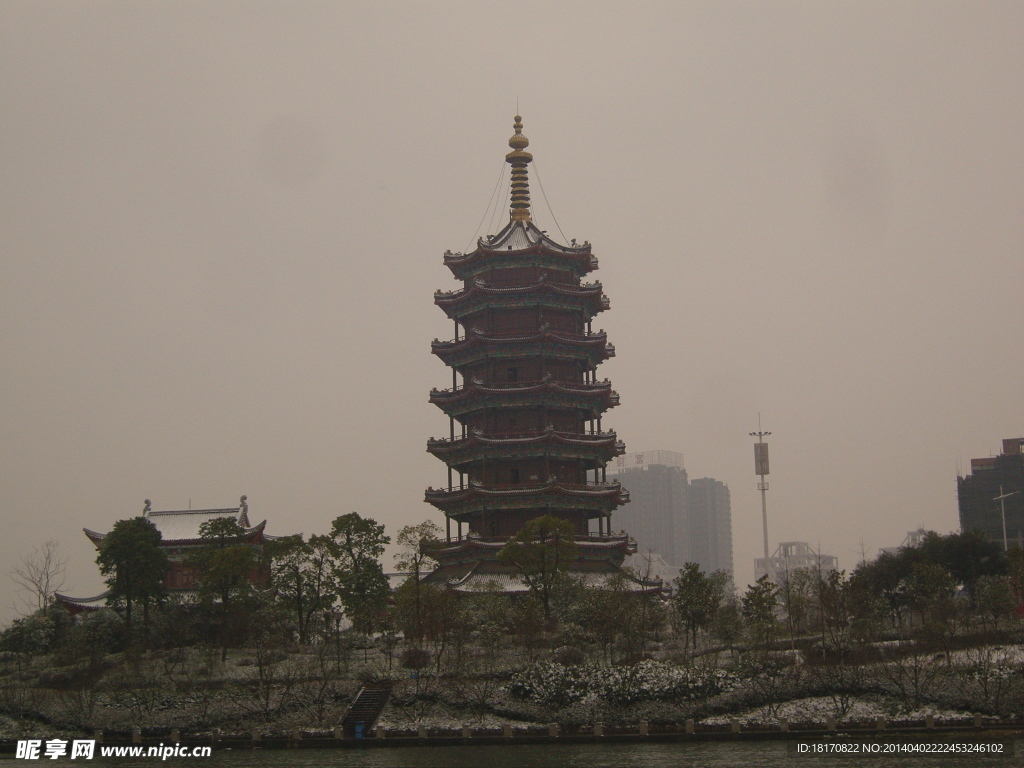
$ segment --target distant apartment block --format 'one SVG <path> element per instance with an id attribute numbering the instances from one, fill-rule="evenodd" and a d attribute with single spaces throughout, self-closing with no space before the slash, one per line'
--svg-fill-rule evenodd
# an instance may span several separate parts
<path id="1" fill-rule="evenodd" d="M 730 489 L 723 483 L 710 477 L 689 481 L 681 453 L 659 450 L 619 456 L 609 471 L 630 493 L 631 504 L 616 512 L 614 526 L 624 530 L 636 540 L 639 552 L 654 552 L 676 568 L 687 562 L 697 562 L 704 571 L 733 570 Z"/>
<path id="2" fill-rule="evenodd" d="M 816 571 L 820 569 L 823 575 L 838 570 L 838 561 L 836 557 L 818 552 L 806 542 L 793 541 L 781 543 L 766 565 L 764 557 L 755 559 L 755 580 L 767 575 L 776 583 L 780 583 L 788 574 L 798 569 Z"/>
<path id="3" fill-rule="evenodd" d="M 970 475 L 957 478 L 960 525 L 962 531 L 979 531 L 989 540 L 1002 546 L 1004 542 L 1004 525 L 1003 512 L 1005 508 L 1005 533 L 1007 546 L 1024 547 L 1024 438 L 1011 438 L 1002 440 L 1002 453 L 995 457 L 972 459 Z"/>

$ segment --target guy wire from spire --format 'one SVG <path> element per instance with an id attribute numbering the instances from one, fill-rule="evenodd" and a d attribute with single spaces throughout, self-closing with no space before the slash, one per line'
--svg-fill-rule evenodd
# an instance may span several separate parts
<path id="1" fill-rule="evenodd" d="M 499 218 L 500 212 L 508 209 L 510 201 L 511 189 L 510 185 L 505 185 L 506 191 L 504 205 L 500 205 L 500 192 L 495 198 L 495 204 L 493 208 L 493 212 L 486 231 L 485 235 L 495 232 L 495 225 Z M 500 181 L 504 181 L 504 169 Z"/>
<path id="2" fill-rule="evenodd" d="M 499 176 L 484 213 L 478 225 L 471 238 L 470 244 L 466 248 L 467 253 L 471 251 L 473 244 L 476 240 L 481 227 L 487 218 L 487 214 L 491 209 L 491 204 L 496 196 L 505 172 L 505 162 L 503 161 L 500 170 Z"/>
<path id="3" fill-rule="evenodd" d="M 536 177 L 546 204 L 554 222 L 563 239 L 563 243 L 568 244 L 569 240 L 565 235 L 557 221 L 549 202 L 541 180 L 539 174 L 539 170 L 535 157 L 533 161 L 534 169 L 534 174 Z"/>

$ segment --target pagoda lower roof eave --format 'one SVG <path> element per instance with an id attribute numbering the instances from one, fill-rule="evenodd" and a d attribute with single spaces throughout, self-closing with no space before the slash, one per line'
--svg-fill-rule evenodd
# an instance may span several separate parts
<path id="1" fill-rule="evenodd" d="M 111 594 L 111 590 L 107 590 L 99 595 L 91 597 L 86 597 L 78 598 L 58 593 L 54 593 L 54 599 L 61 604 L 68 604 L 84 608 L 98 608 L 105 607 L 106 601 Z"/>
<path id="2" fill-rule="evenodd" d="M 440 568 L 429 576 L 428 580 L 444 585 L 455 593 L 478 594 L 495 593 L 513 595 L 529 593 L 530 589 L 522 575 L 514 568 L 500 566 L 493 562 L 480 561 L 468 567 L 464 565 Z M 620 578 L 619 588 L 624 586 L 627 592 L 656 595 L 662 593 L 663 585 L 661 579 L 641 580 L 610 562 L 602 564 L 591 563 L 588 568 L 577 564 L 565 574 L 571 578 L 575 578 L 586 588 L 609 588 L 613 579 Z"/>

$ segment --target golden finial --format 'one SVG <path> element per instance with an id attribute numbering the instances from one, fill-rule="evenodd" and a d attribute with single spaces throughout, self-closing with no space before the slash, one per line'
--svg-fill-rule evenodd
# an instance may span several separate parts
<path id="1" fill-rule="evenodd" d="M 527 166 L 533 159 L 531 154 L 524 149 L 530 144 L 528 138 L 522 134 L 522 118 L 517 114 L 515 118 L 514 127 L 515 133 L 509 140 L 509 146 L 514 150 L 506 155 L 506 161 L 512 166 L 511 177 L 511 200 L 510 213 L 512 221 L 531 221 Z"/>

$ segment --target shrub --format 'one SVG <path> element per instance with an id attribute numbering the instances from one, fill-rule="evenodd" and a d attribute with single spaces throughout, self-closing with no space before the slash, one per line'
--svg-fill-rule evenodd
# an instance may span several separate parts
<path id="1" fill-rule="evenodd" d="M 646 701 L 686 701 L 713 696 L 732 688 L 736 681 L 733 675 L 723 670 L 702 671 L 647 660 L 628 667 L 565 666 L 553 663 L 538 663 L 516 674 L 505 687 L 505 691 L 513 697 L 547 706 L 564 707 L 588 700 L 599 699 L 616 706 L 624 706 Z"/>
<path id="2" fill-rule="evenodd" d="M 585 661 L 585 654 L 581 649 L 571 646 L 563 646 L 556 649 L 553 654 L 553 658 L 556 663 L 563 666 L 577 666 L 582 665 Z"/>
<path id="3" fill-rule="evenodd" d="M 402 653 L 401 662 L 403 668 L 414 670 L 420 670 L 429 666 L 431 659 L 431 654 L 427 650 L 420 648 L 408 648 Z"/>

